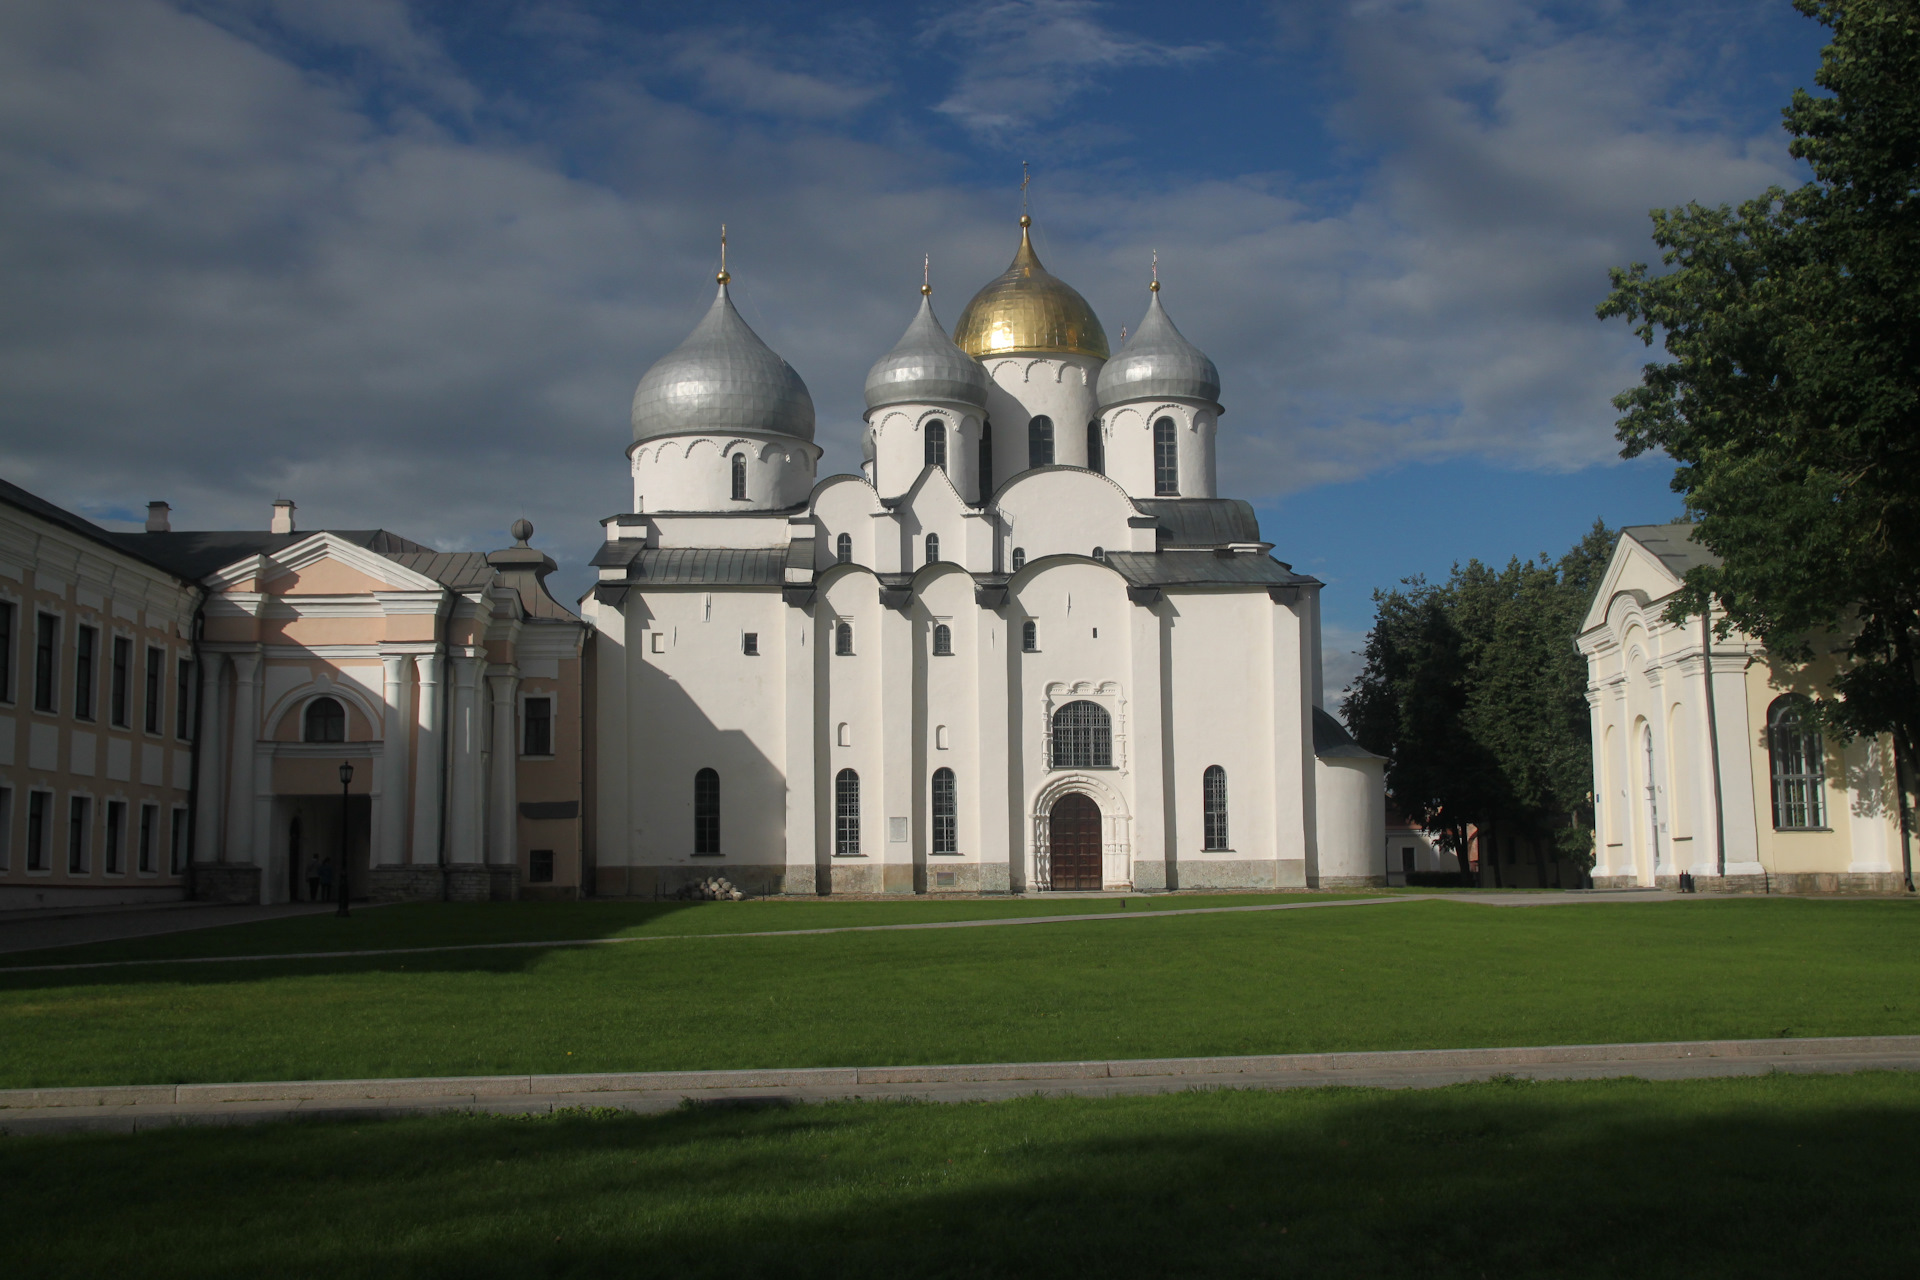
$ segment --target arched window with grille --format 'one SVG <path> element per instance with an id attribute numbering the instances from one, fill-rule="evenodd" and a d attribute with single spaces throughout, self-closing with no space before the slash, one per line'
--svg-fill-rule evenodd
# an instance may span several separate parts
<path id="1" fill-rule="evenodd" d="M 841 564 L 852 563 L 852 543 L 850 534 L 843 532 L 836 537 L 836 561 Z"/>
<path id="2" fill-rule="evenodd" d="M 304 741 L 312 743 L 337 743 L 346 741 L 346 715 L 342 703 L 331 697 L 318 697 L 309 702 L 305 708 L 303 734 Z"/>
<path id="3" fill-rule="evenodd" d="M 1094 560 L 1104 563 L 1106 558 L 1106 554 L 1103 547 L 1097 546 L 1092 549 L 1091 555 Z"/>
<path id="4" fill-rule="evenodd" d="M 1228 812 L 1226 772 L 1220 765 L 1207 767 L 1203 775 L 1203 793 L 1204 849 L 1210 851 L 1224 851 L 1230 848 L 1228 840 Z"/>
<path id="5" fill-rule="evenodd" d="M 694 854 L 717 854 L 721 853 L 720 838 L 720 779 L 716 769 L 702 768 L 696 772 L 694 780 Z"/>
<path id="6" fill-rule="evenodd" d="M 1053 768 L 1105 768 L 1112 766 L 1112 743 L 1111 720 L 1107 711 L 1096 703 L 1084 699 L 1064 704 L 1054 712 L 1051 725 L 1052 763 Z"/>
<path id="7" fill-rule="evenodd" d="M 1054 464 L 1054 427 L 1049 416 L 1039 415 L 1032 418 L 1029 425 L 1029 468 L 1035 468 Z"/>
<path id="8" fill-rule="evenodd" d="M 855 856 L 860 854 L 860 786 L 857 773 L 851 769 L 842 769 L 837 775 L 835 781 L 835 856 Z"/>
<path id="9" fill-rule="evenodd" d="M 993 491 L 993 456 L 992 423 L 988 420 L 983 422 L 978 451 L 978 505 L 986 505 L 990 499 Z"/>
<path id="10" fill-rule="evenodd" d="M 937 656 L 951 656 L 953 651 L 950 625 L 942 623 L 936 623 L 933 629 L 932 636 L 932 653 Z"/>
<path id="11" fill-rule="evenodd" d="M 854 652 L 853 645 L 853 631 L 850 623 L 842 621 L 835 624 L 834 634 L 835 640 L 835 656 L 852 656 Z"/>
<path id="12" fill-rule="evenodd" d="M 1155 421 L 1153 429 L 1155 465 L 1155 496 L 1178 496 L 1179 488 L 1176 426 L 1171 418 L 1163 417 Z"/>
<path id="13" fill-rule="evenodd" d="M 734 454 L 731 460 L 731 496 L 733 500 L 747 500 L 747 483 L 746 462 L 744 454 Z"/>
<path id="14" fill-rule="evenodd" d="M 924 443 L 925 465 L 937 467 L 944 471 L 947 465 L 947 430 L 943 421 L 936 419 L 927 424 Z"/>
<path id="15" fill-rule="evenodd" d="M 1026 553 L 1023 547 L 1015 547 L 1012 552 L 1011 563 L 1011 571 L 1016 573 L 1025 567 L 1026 559 Z"/>
<path id="16" fill-rule="evenodd" d="M 1105 474 L 1104 438 L 1100 422 L 1096 419 L 1087 423 L 1087 446 L 1088 468 L 1100 474 Z"/>
<path id="17" fill-rule="evenodd" d="M 1022 648 L 1024 652 L 1038 652 L 1037 631 L 1037 622 L 1033 620 L 1026 620 L 1022 626 Z"/>
<path id="18" fill-rule="evenodd" d="M 943 767 L 935 771 L 932 777 L 932 854 L 954 854 L 958 853 L 957 836 L 957 811 L 955 777 L 952 769 Z"/>
<path id="19" fill-rule="evenodd" d="M 939 538 L 937 534 L 930 533 L 925 536 L 924 542 L 925 552 L 925 563 L 930 564 L 938 563 L 940 558 Z"/>
<path id="20" fill-rule="evenodd" d="M 1769 749 L 1773 796 L 1773 826 L 1782 830 L 1822 829 L 1826 826 L 1824 794 L 1824 747 L 1822 736 L 1811 727 L 1808 704 L 1795 694 L 1778 698 L 1768 710 Z"/>

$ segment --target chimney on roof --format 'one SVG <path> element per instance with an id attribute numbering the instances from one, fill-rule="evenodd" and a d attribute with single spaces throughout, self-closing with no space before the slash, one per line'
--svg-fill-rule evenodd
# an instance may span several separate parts
<path id="1" fill-rule="evenodd" d="M 170 533 L 170 505 L 164 501 L 150 501 L 147 506 L 146 533 Z"/>
<path id="2" fill-rule="evenodd" d="M 295 530 L 294 513 L 296 504 L 291 500 L 282 498 L 274 500 L 270 532 L 277 534 L 292 534 Z"/>

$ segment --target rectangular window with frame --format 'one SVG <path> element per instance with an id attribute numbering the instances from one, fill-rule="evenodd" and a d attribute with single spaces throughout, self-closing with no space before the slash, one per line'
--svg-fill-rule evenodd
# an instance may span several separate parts
<path id="1" fill-rule="evenodd" d="M 552 698 L 547 697 L 526 697 L 523 706 L 524 729 L 522 754 L 528 756 L 552 756 L 553 750 Z"/>
<path id="2" fill-rule="evenodd" d="M 36 615 L 34 709 L 40 711 L 54 713 L 57 709 L 57 690 L 59 671 L 59 640 L 60 618 L 43 613 Z"/>
<path id="3" fill-rule="evenodd" d="M 11 703 L 15 701 L 15 628 L 17 609 L 14 603 L 0 600 L 0 702 Z"/>
<path id="4" fill-rule="evenodd" d="M 156 870 L 156 846 L 158 815 L 158 807 L 153 804 L 141 804 L 137 852 L 139 873 L 152 875 Z"/>
<path id="5" fill-rule="evenodd" d="M 86 625 L 76 627 L 76 640 L 73 703 L 73 714 L 76 719 L 92 721 L 95 717 L 96 675 L 98 628 Z"/>
<path id="6" fill-rule="evenodd" d="M 89 842 L 91 814 L 91 800 L 87 797 L 75 795 L 70 797 L 68 821 L 68 847 L 67 870 L 70 875 L 87 874 L 89 867 Z"/>
<path id="7" fill-rule="evenodd" d="M 170 844 L 170 872 L 174 875 L 183 874 L 187 866 L 188 856 L 187 846 L 189 829 L 187 809 L 176 808 L 171 811 Z"/>
<path id="8" fill-rule="evenodd" d="M 193 727 L 192 707 L 193 663 L 190 659 L 182 658 L 177 662 L 176 693 L 176 737 L 183 741 L 191 740 Z"/>
<path id="9" fill-rule="evenodd" d="M 52 793 L 36 790 L 29 793 L 28 800 L 26 870 L 43 872 L 49 870 L 49 845 Z"/>
<path id="10" fill-rule="evenodd" d="M 106 825 L 103 862 L 105 873 L 115 875 L 124 874 L 125 867 L 126 802 L 117 800 L 108 800 L 105 810 Z"/>
<path id="11" fill-rule="evenodd" d="M 529 883 L 551 883 L 554 878 L 554 851 L 550 849 L 529 849 L 528 879 Z"/>
<path id="12" fill-rule="evenodd" d="M 13 797 L 14 793 L 11 787 L 0 786 L 0 873 L 11 870 L 11 842 Z"/>
<path id="13" fill-rule="evenodd" d="M 163 701 L 163 688 L 165 665 L 165 650 L 156 646 L 148 646 L 145 651 L 144 683 L 144 712 L 143 719 L 144 731 L 150 734 L 162 733 Z"/>
<path id="14" fill-rule="evenodd" d="M 746 632 L 742 635 L 743 654 L 747 656 L 759 656 L 758 633 Z"/>
<path id="15" fill-rule="evenodd" d="M 132 669 L 132 640 L 128 637 L 116 636 L 112 639 L 110 694 L 109 706 L 111 723 L 117 727 L 130 727 L 130 705 Z"/>

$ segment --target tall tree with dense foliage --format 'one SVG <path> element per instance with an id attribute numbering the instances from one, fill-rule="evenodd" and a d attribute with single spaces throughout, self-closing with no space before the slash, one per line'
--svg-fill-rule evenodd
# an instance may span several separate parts
<path id="1" fill-rule="evenodd" d="M 1691 571 L 1668 616 L 1699 616 L 1712 601 L 1723 610 L 1722 632 L 1735 627 L 1760 639 L 1775 658 L 1830 679 L 1819 713 L 1841 735 L 1890 733 L 1902 764 L 1912 765 L 1920 733 L 1920 0 L 1796 0 L 1796 7 L 1833 31 L 1815 79 L 1825 98 L 1798 91 L 1783 113 L 1793 155 L 1808 163 L 1814 179 L 1791 193 L 1775 188 L 1737 207 L 1655 210 L 1654 237 L 1670 270 L 1655 277 L 1642 263 L 1615 272 L 1600 317 L 1625 317 L 1649 346 L 1659 336 L 1671 361 L 1646 366 L 1641 385 L 1615 398 L 1626 455 L 1664 449 L 1679 465 L 1673 484 L 1697 523 L 1694 537 L 1722 560 Z"/>

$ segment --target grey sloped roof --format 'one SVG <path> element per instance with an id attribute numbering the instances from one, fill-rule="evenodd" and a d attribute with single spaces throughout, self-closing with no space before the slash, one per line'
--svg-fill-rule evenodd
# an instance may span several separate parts
<path id="1" fill-rule="evenodd" d="M 1621 529 L 1622 536 L 1632 538 L 1656 556 L 1677 577 L 1683 577 L 1689 569 L 1704 565 L 1718 565 L 1722 563 L 1718 556 L 1694 540 L 1694 525 L 1688 522 L 1675 522 L 1667 524 L 1626 526 Z"/>
<path id="2" fill-rule="evenodd" d="M 113 543 L 196 581 L 250 555 L 275 553 L 324 532 L 392 559 L 398 553 L 431 552 L 431 548 L 383 530 L 300 530 L 289 534 L 249 531 L 191 531 L 160 533 L 137 532 L 108 534 Z"/>
<path id="3" fill-rule="evenodd" d="M 1156 521 L 1160 529 L 1160 545 L 1164 547 L 1212 547 L 1232 543 L 1260 542 L 1258 520 L 1250 503 L 1236 499 L 1135 499 L 1135 507 Z"/>
<path id="4" fill-rule="evenodd" d="M 761 340 L 736 312 L 722 281 L 712 307 L 685 341 L 649 368 L 637 385 L 630 411 L 634 441 L 672 434 L 746 431 L 785 434 L 812 441 L 816 414 L 808 389 L 793 368 Z"/>
<path id="5" fill-rule="evenodd" d="M 755 585 L 780 586 L 784 581 L 789 549 L 783 546 L 775 548 L 689 548 L 642 550 L 630 562 L 629 581 L 642 586 L 680 585 Z"/>
<path id="6" fill-rule="evenodd" d="M 1312 741 L 1315 755 L 1320 758 L 1379 758 L 1355 741 L 1345 727 L 1333 716 L 1322 708 L 1315 707 L 1312 718 Z"/>
<path id="7" fill-rule="evenodd" d="M 1279 586 L 1315 583 L 1316 579 L 1296 573 L 1270 556 L 1251 554 L 1222 555 L 1209 552 L 1179 551 L 1153 553 L 1110 551 L 1105 553 L 1107 563 L 1121 573 L 1131 586 Z"/>
<path id="8" fill-rule="evenodd" d="M 392 551 L 382 553 L 388 558 L 415 572 L 432 579 L 453 590 L 469 590 L 485 588 L 493 579 L 495 571 L 482 552 Z"/>
<path id="9" fill-rule="evenodd" d="M 184 573 L 173 564 L 155 557 L 149 549 L 125 544 L 122 539 L 128 536 L 109 531 L 10 482 L 0 479 L 0 502 L 59 526 L 108 548 L 128 555 L 176 576 L 192 578 L 199 576 Z"/>
<path id="10" fill-rule="evenodd" d="M 984 408 L 987 401 L 989 378 L 980 362 L 953 343 L 932 312 L 930 297 L 924 295 L 918 312 L 895 347 L 871 368 L 865 383 L 864 396 L 869 410 L 895 403 L 956 402 Z"/>
<path id="11" fill-rule="evenodd" d="M 1179 332 L 1162 307 L 1157 284 L 1151 294 L 1148 309 L 1132 338 L 1102 367 L 1096 387 L 1101 410 L 1132 400 L 1174 398 L 1200 400 L 1218 405 L 1220 380 L 1214 363 Z"/>

